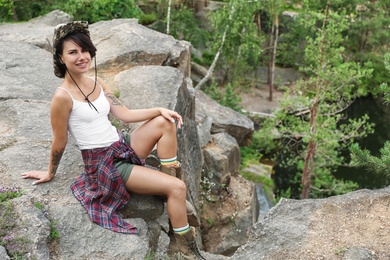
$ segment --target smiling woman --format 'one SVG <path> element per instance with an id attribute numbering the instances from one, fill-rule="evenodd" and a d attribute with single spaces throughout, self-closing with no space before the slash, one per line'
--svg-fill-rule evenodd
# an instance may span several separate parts
<path id="1" fill-rule="evenodd" d="M 55 27 L 53 44 L 54 72 L 57 77 L 63 78 L 62 84 L 57 88 L 52 99 L 50 111 L 53 134 L 48 170 L 22 173 L 23 178 L 33 178 L 35 184 L 51 181 L 55 175 L 68 140 L 68 131 L 76 141 L 81 152 L 85 168 L 84 173 L 77 177 L 71 186 L 73 194 L 87 211 L 92 221 L 112 231 L 131 234 L 138 234 L 138 229 L 121 219 L 117 212 L 127 204 L 130 192 L 146 195 L 158 195 L 166 197 L 168 213 L 179 250 L 178 254 L 183 254 L 193 259 L 203 259 L 196 244 L 194 227 L 189 226 L 188 218 L 189 212 L 193 213 L 193 208 L 186 200 L 186 187 L 184 182 L 178 178 L 181 163 L 177 161 L 177 128 L 180 129 L 183 123 L 182 117 L 176 112 L 165 108 L 156 108 L 131 110 L 124 106 L 113 94 L 102 79 L 97 77 L 97 70 L 95 65 L 95 78 L 87 77 L 86 74 L 96 53 L 96 49 L 89 36 L 88 24 L 84 22 L 75 22 Z M 107 118 L 109 113 L 126 123 L 146 121 L 130 134 L 116 129 Z M 161 164 L 159 171 L 144 167 L 144 160 L 157 145 L 157 154 Z"/>

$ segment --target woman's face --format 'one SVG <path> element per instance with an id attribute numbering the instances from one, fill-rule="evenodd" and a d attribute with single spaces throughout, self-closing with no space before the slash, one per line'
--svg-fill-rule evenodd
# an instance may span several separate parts
<path id="1" fill-rule="evenodd" d="M 91 62 L 91 56 L 88 50 L 86 50 L 81 47 L 72 41 L 68 40 L 63 43 L 63 50 L 61 58 L 62 62 L 66 65 L 67 69 L 73 74 L 81 73 L 85 73 L 89 70 Z"/>

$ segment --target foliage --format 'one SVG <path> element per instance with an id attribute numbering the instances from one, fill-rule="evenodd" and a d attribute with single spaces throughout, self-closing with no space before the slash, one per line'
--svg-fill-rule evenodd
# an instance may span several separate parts
<path id="1" fill-rule="evenodd" d="M 386 176 L 390 181 L 390 141 L 387 141 L 384 145 L 380 150 L 380 157 L 378 157 L 371 155 L 370 151 L 366 149 L 361 149 L 358 143 L 356 143 L 350 146 L 351 158 L 351 165 L 357 167 L 364 167 L 370 172 L 377 174 L 382 174 Z"/>
<path id="2" fill-rule="evenodd" d="M 52 240 L 59 238 L 59 232 L 57 228 L 58 221 L 54 220 L 54 219 L 50 214 L 43 203 L 39 200 L 34 202 L 34 206 L 40 210 L 41 210 L 43 214 L 50 222 L 50 230 L 49 239 Z"/>
<path id="3" fill-rule="evenodd" d="M 386 82 L 385 82 L 380 85 L 380 91 L 383 95 L 384 97 L 384 102 L 388 104 L 390 103 L 390 85 Z M 390 71 L 390 53 L 387 53 L 384 57 L 384 62 L 385 68 L 389 73 Z"/>
<path id="4" fill-rule="evenodd" d="M 200 182 L 201 190 L 201 199 L 200 201 L 201 205 L 205 202 L 203 201 L 211 202 L 215 202 L 215 200 L 212 195 L 212 191 L 216 185 L 215 182 L 213 182 L 209 176 L 203 176 Z"/>
<path id="5" fill-rule="evenodd" d="M 119 0 L 92 0 L 86 1 L 74 0 L 70 0 L 65 2 L 63 6 L 63 10 L 73 16 L 74 20 L 84 20 L 90 23 L 94 23 L 103 20 L 109 20 L 117 18 L 137 18 L 141 17 L 142 12 L 135 3 L 134 0 L 121 1 Z"/>
<path id="6" fill-rule="evenodd" d="M 6 201 L 10 200 L 14 198 L 20 197 L 22 195 L 22 191 L 17 188 L 7 187 L 0 187 L 0 203 L 2 203 Z"/>
<path id="7" fill-rule="evenodd" d="M 348 16 L 351 20 L 350 27 L 343 33 L 349 36 L 344 44 L 344 45 L 350 59 L 362 63 L 370 63 L 374 69 L 372 78 L 365 80 L 364 84 L 369 87 L 369 92 L 376 94 L 378 90 L 377 87 L 381 82 L 389 82 L 388 75 L 383 68 L 383 56 L 386 49 L 384 46 L 386 46 L 390 37 L 390 31 L 388 27 L 390 20 L 389 12 L 390 8 L 390 3 L 384 0 L 378 1 L 372 1 L 368 2 L 363 0 L 350 0 L 351 4 L 348 9 Z"/>
<path id="8" fill-rule="evenodd" d="M 85 20 L 91 23 L 103 20 L 108 20 L 116 18 L 138 18 L 142 16 L 142 12 L 136 5 L 134 0 L 128 0 L 124 1 L 116 0 L 91 0 L 87 1 L 81 0 L 73 0 L 65 1 L 53 0 L 55 1 L 47 0 L 40 1 L 20 0 L 0 0 L 0 5 L 1 9 L 0 14 L 0 21 L 26 21 L 38 16 L 43 15 L 55 9 L 59 9 L 66 12 L 72 16 L 74 20 Z"/>
<path id="9" fill-rule="evenodd" d="M 304 66 L 304 52 L 306 44 L 306 38 L 307 32 L 305 28 L 299 22 L 298 16 L 294 16 L 290 17 L 282 16 L 281 19 L 280 30 L 281 32 L 279 38 L 278 46 L 278 50 L 276 60 L 278 65 L 284 67 L 296 68 Z"/>
<path id="10" fill-rule="evenodd" d="M 248 146 L 244 146 L 240 148 L 241 160 L 241 166 L 244 167 L 248 166 L 249 164 L 258 162 L 263 156 L 262 152 L 264 151 L 266 152 L 270 152 L 265 149 L 272 147 L 270 146 L 275 143 L 271 142 L 270 144 L 265 144 L 261 141 L 264 139 L 260 136 L 262 132 L 258 131 L 255 131 L 253 135 L 251 144 Z"/>
<path id="11" fill-rule="evenodd" d="M 359 87 L 363 78 L 370 76 L 371 70 L 361 67 L 358 63 L 346 61 L 343 55 L 344 49 L 340 44 L 343 40 L 342 33 L 348 25 L 347 20 L 343 16 L 333 12 L 328 15 L 317 13 L 306 10 L 306 16 L 301 18 L 308 32 L 312 37 L 307 37 L 307 46 L 305 50 L 305 62 L 306 66 L 301 68 L 309 77 L 298 82 L 293 91 L 288 91 L 285 97 L 280 103 L 281 109 L 275 113 L 275 117 L 265 120 L 260 131 L 265 143 L 275 142 L 271 147 L 280 150 L 278 161 L 283 165 L 288 166 L 295 165 L 297 171 L 311 170 L 309 178 L 312 182 L 310 188 L 312 197 L 328 196 L 347 192 L 357 187 L 354 183 L 335 179 L 332 174 L 335 168 L 343 164 L 344 158 L 339 154 L 356 138 L 364 137 L 368 133 L 372 132 L 372 124 L 368 123 L 368 116 L 353 120 L 344 120 L 341 113 L 360 93 Z M 276 135 L 269 135 L 276 130 Z"/>
<path id="12" fill-rule="evenodd" d="M 263 35 L 259 32 L 257 24 L 254 22 L 254 18 L 260 10 L 261 5 L 260 1 L 248 1 L 232 0 L 222 8 L 210 14 L 209 18 L 213 26 L 213 33 L 214 37 L 211 44 L 211 49 L 215 52 L 219 49 L 226 30 L 227 29 L 224 45 L 222 52 L 222 56 L 219 63 L 219 68 L 225 71 L 229 82 L 240 82 L 243 74 L 248 72 L 250 67 L 255 70 L 260 63 L 260 54 L 263 52 L 262 47 L 264 40 Z"/>
<path id="13" fill-rule="evenodd" d="M 307 1 L 308 9 L 314 11 L 323 9 L 328 3 L 330 8 L 331 12 L 342 14 L 344 18 L 349 20 L 348 27 L 341 32 L 345 39 L 339 44 L 345 48 L 344 54 L 347 60 L 353 61 L 371 66 L 373 69 L 372 77 L 364 79 L 361 86 L 367 88 L 366 92 L 375 94 L 379 91 L 377 87 L 381 82 L 389 81 L 387 73 L 382 67 L 383 54 L 388 50 L 388 40 L 390 37 L 390 30 L 387 29 L 390 22 L 389 9 L 390 11 L 390 2 L 385 0 L 374 1 L 358 0 L 336 1 L 320 0 L 322 1 Z M 300 42 L 299 37 L 296 33 L 301 32 L 307 36 L 308 34 L 301 30 L 303 28 L 299 26 L 291 29 L 293 30 L 287 35 L 292 38 L 291 44 L 293 48 L 289 50 L 292 53 L 299 53 L 294 45 Z M 289 49 L 284 49 L 279 52 L 283 55 L 289 55 L 285 53 Z M 300 12 L 300 15 L 305 15 L 305 12 Z M 301 1 L 292 1 L 296 3 Z"/>
<path id="14" fill-rule="evenodd" d="M 239 112 L 243 108 L 238 103 L 242 101 L 241 100 L 240 96 L 235 93 L 234 88 L 231 84 L 228 84 L 223 90 L 225 91 L 221 91 L 218 89 L 216 84 L 213 84 L 204 92 L 220 104 L 227 107 Z"/>
<path id="15" fill-rule="evenodd" d="M 158 19 L 157 15 L 155 13 L 151 13 L 149 14 L 142 14 L 140 18 L 139 19 L 139 23 L 146 26 L 153 23 L 157 21 Z"/>
<path id="16" fill-rule="evenodd" d="M 41 15 L 44 8 L 47 3 L 47 0 L 38 2 L 34 1 L 24 0 L 0 0 L 0 22 L 17 21 L 21 21 L 28 20 L 34 17 Z"/>
<path id="17" fill-rule="evenodd" d="M 50 223 L 50 231 L 49 238 L 50 240 L 54 240 L 60 237 L 59 231 L 58 231 L 57 227 L 58 221 L 55 221 L 51 220 Z"/>
<path id="18" fill-rule="evenodd" d="M 195 20 L 194 11 L 184 6 L 179 9 L 174 9 L 171 11 L 170 24 L 170 31 L 171 35 L 177 39 L 184 40 L 191 42 L 193 46 L 199 48 L 204 47 L 204 43 L 208 42 L 209 38 L 209 34 L 206 30 L 202 29 L 197 18 Z M 166 34 L 166 30 L 167 22 L 164 8 L 160 14 L 160 21 L 152 25 L 151 24 L 151 28 L 157 30 Z"/>
<path id="19" fill-rule="evenodd" d="M 17 237 L 10 235 L 12 236 L 7 236 L 2 238 L 2 240 L 0 244 L 1 245 L 7 249 L 7 253 L 11 256 L 11 259 L 24 259 L 26 253 L 28 253 L 28 246 L 31 242 L 31 241 L 23 237 Z"/>
<path id="20" fill-rule="evenodd" d="M 364 167 L 370 172 L 378 174 L 382 174 L 386 176 L 390 181 L 390 141 L 386 141 L 384 145 L 379 151 L 380 153 L 380 157 L 373 156 L 367 149 L 361 149 L 358 143 L 354 143 L 356 144 L 351 145 L 350 149 L 351 155 L 351 165 L 358 167 Z M 383 83 L 381 86 L 381 90 L 384 95 L 384 99 L 386 103 L 390 102 L 390 89 L 387 83 Z M 384 63 L 386 70 L 390 72 L 390 53 L 387 53 L 384 58 Z"/>
<path id="21" fill-rule="evenodd" d="M 0 0 L 0 22 L 7 21 L 11 20 L 13 15 L 14 3 L 14 1 L 4 0 Z"/>

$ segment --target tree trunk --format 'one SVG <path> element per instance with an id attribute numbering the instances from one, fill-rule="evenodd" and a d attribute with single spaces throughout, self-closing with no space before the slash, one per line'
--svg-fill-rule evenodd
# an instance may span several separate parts
<path id="1" fill-rule="evenodd" d="M 196 1 L 195 1 L 194 5 L 194 9 L 195 13 L 202 11 L 207 5 L 207 1 L 205 0 L 198 0 Z"/>
<path id="2" fill-rule="evenodd" d="M 274 42 L 275 24 L 275 20 L 272 25 L 272 27 L 270 36 L 269 49 L 268 47 L 269 53 L 269 60 L 270 58 L 268 65 L 268 75 L 269 93 L 269 100 L 272 101 L 273 99 L 273 88 L 274 82 L 273 69 L 274 59 L 273 61 L 274 55 L 273 56 L 274 49 L 273 51 Z"/>
<path id="3" fill-rule="evenodd" d="M 273 99 L 273 94 L 275 75 L 275 66 L 276 60 L 277 44 L 278 40 L 279 24 L 278 17 L 276 14 L 272 32 L 273 30 L 273 46 L 269 46 L 273 48 L 272 49 L 270 63 L 271 61 L 271 69 L 269 77 L 270 87 L 269 100 L 272 101 Z"/>
<path id="4" fill-rule="evenodd" d="M 168 3 L 167 19 L 167 25 L 166 34 L 169 34 L 170 30 L 170 22 L 171 6 L 171 0 L 169 0 Z"/>
<path id="5" fill-rule="evenodd" d="M 313 172 L 314 166 L 314 160 L 316 153 L 317 144 L 314 138 L 315 132 L 315 126 L 317 114 L 318 105 L 318 101 L 315 101 L 311 110 L 310 111 L 310 139 L 307 150 L 307 153 L 305 157 L 304 166 L 302 176 L 302 196 L 301 194 L 302 199 L 306 199 L 309 198 L 310 187 L 311 181 L 311 177 Z"/>

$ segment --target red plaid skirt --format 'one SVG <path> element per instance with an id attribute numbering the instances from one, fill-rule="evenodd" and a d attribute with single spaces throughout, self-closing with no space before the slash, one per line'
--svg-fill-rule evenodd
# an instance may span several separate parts
<path id="1" fill-rule="evenodd" d="M 133 164 L 144 165 L 144 160 L 140 159 L 132 148 L 123 141 L 123 134 L 119 131 L 120 140 L 107 147 L 83 150 L 81 151 L 86 170 L 72 183 L 71 188 L 74 195 L 87 211 L 91 220 L 97 224 L 105 228 L 116 232 L 132 234 L 138 234 L 138 229 L 121 219 L 121 217 L 116 213 L 126 205 L 130 197 L 120 176 L 113 163 L 114 158 L 120 158 L 126 160 Z"/>

